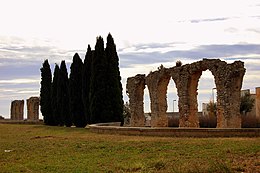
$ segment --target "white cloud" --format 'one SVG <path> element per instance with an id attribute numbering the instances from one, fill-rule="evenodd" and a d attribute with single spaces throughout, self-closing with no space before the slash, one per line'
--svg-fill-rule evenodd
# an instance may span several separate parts
<path id="1" fill-rule="evenodd" d="M 124 1 L 116 0 L 104 1 L 100 0 L 92 1 L 87 0 L 59 1 L 48 0 L 42 1 L 28 0 L 24 1 L 16 0 L 3 0 L 0 7 L 0 94 L 1 99 L 27 97 L 31 94 L 36 94 L 39 87 L 40 72 L 39 70 L 44 59 L 49 59 L 51 66 L 65 59 L 68 64 L 68 68 L 74 53 L 79 51 L 82 60 L 89 43 L 94 48 L 97 35 L 105 37 L 110 31 L 116 42 L 120 58 L 121 74 L 123 78 L 123 87 L 125 87 L 126 78 L 141 73 L 146 74 L 157 69 L 160 64 L 170 67 L 175 65 L 175 61 L 180 59 L 184 64 L 191 63 L 205 57 L 209 58 L 216 57 L 231 62 L 238 60 L 244 61 L 247 69 L 243 86 L 252 88 L 259 84 L 260 80 L 258 76 L 259 70 L 260 55 L 259 48 L 260 8 L 258 0 L 247 1 L 243 0 L 221 0 L 217 1 L 199 0 L 195 1 L 185 0 L 167 0 L 161 1 L 141 0 Z M 210 74 L 203 77 L 207 79 L 210 78 Z"/>
<path id="2" fill-rule="evenodd" d="M 34 79 L 28 78 L 30 79 L 16 79 L 4 80 L 0 80 L 0 85 L 3 84 L 22 84 L 35 83 L 39 83 L 40 81 L 40 79 Z"/>

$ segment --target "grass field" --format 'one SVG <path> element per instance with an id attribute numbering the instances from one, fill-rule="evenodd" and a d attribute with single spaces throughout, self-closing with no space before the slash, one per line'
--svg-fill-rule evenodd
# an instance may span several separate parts
<path id="1" fill-rule="evenodd" d="M 94 172 L 174 172 L 178 173 L 187 172 L 247 172 L 260 172 L 260 138 L 173 138 L 153 137 L 106 135 L 90 133 L 88 129 L 83 129 L 59 127 L 54 127 L 39 125 L 16 125 L 0 124 L 0 172 Z"/>

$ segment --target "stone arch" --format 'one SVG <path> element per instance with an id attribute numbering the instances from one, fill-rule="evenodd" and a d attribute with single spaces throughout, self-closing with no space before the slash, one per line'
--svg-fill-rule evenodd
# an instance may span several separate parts
<path id="1" fill-rule="evenodd" d="M 214 77 L 217 91 L 217 128 L 241 128 L 241 116 L 239 111 L 240 101 L 240 92 L 242 85 L 243 77 L 245 73 L 244 63 L 240 61 L 236 61 L 232 64 L 228 64 L 225 62 L 218 59 L 204 59 L 202 60 L 191 64 L 187 64 L 179 67 L 165 68 L 161 68 L 157 71 L 150 73 L 146 78 L 143 76 L 142 80 L 144 80 L 148 87 L 150 95 L 152 116 L 151 125 L 154 127 L 164 127 L 168 124 L 166 112 L 167 108 L 166 94 L 169 81 L 171 77 L 174 81 L 179 99 L 178 103 L 180 116 L 179 127 L 199 127 L 197 99 L 197 91 L 198 83 L 203 71 L 207 70 L 207 69 L 211 71 Z M 135 91 L 131 91 L 132 94 L 129 93 L 129 98 L 136 94 Z M 134 109 L 138 106 L 131 107 L 131 100 L 130 102 L 130 109 Z M 143 81 L 143 88 L 145 85 Z M 143 104 L 143 102 L 139 104 Z"/>
<path id="2" fill-rule="evenodd" d="M 197 92 L 198 82 L 200 77 L 202 73 L 199 62 L 195 62 L 197 63 L 189 64 L 179 67 L 175 67 L 171 68 L 171 75 L 176 85 L 179 98 L 179 112 L 180 116 L 179 125 L 181 127 L 199 127 L 198 111 L 197 104 Z"/>
<path id="3" fill-rule="evenodd" d="M 239 61 L 237 61 L 231 64 L 227 64 L 226 62 L 216 59 L 202 59 L 204 60 L 189 64 L 185 65 L 181 67 L 173 67 L 171 73 L 177 87 L 179 99 L 180 121 L 179 127 L 199 127 L 199 122 L 197 112 L 198 112 L 197 103 L 197 92 L 198 82 L 203 71 L 209 69 L 214 77 L 217 91 L 217 128 L 233 127 L 237 128 L 241 127 L 241 119 L 239 111 L 239 107 L 240 91 L 242 84 L 242 82 L 245 71 L 243 63 Z"/>
<path id="4" fill-rule="evenodd" d="M 240 61 L 235 61 L 234 63 L 228 64 L 226 62 L 218 60 L 208 60 L 204 60 L 209 63 L 209 69 L 215 77 L 215 81 L 217 90 L 217 128 L 240 128 L 241 126 L 240 104 L 240 95 L 243 79 L 245 72 L 244 63 Z"/>
<path id="5" fill-rule="evenodd" d="M 146 77 L 146 84 L 148 87 L 150 97 L 151 105 L 151 126 L 154 127 L 167 127 L 168 125 L 168 118 L 166 113 L 167 109 L 167 99 L 166 101 L 167 88 L 171 77 L 169 73 L 169 70 L 163 67 L 164 68 L 159 69 L 158 71 L 152 72 Z"/>

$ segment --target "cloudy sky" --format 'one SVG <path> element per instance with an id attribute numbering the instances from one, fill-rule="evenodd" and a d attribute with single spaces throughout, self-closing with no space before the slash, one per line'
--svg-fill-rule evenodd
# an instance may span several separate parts
<path id="1" fill-rule="evenodd" d="M 244 78 L 243 89 L 250 89 L 254 93 L 255 87 L 260 87 L 260 2 L 256 0 L 219 0 L 215 1 L 199 0 L 194 1 L 182 0 L 163 0 L 159 1 L 151 0 L 112 0 L 108 1 L 70 0 L 66 1 L 56 0 L 1 0 L 0 13 L 0 114 L 7 118 L 10 113 L 10 101 L 17 99 L 26 99 L 30 97 L 39 95 L 40 81 L 40 68 L 44 60 L 48 58 L 52 67 L 64 59 L 67 63 L 68 71 L 74 53 L 78 52 L 83 60 L 88 44 L 95 47 L 96 36 L 102 35 L 105 40 L 109 31 L 114 37 L 120 59 L 121 74 L 124 88 L 127 77 L 133 76 L 138 73 L 145 74 L 155 70 L 161 64 L 167 67 L 174 66 L 177 60 L 181 60 L 183 64 L 190 63 L 206 58 L 219 58 L 230 63 L 237 60 L 244 61 L 247 70 Z M 212 97 L 212 88 L 215 88 L 213 77 L 210 72 L 205 71 L 199 83 L 199 103 L 206 102 Z M 173 111 L 172 100 L 178 100 L 173 82 L 171 82 L 168 89 L 169 111 Z M 146 89 L 145 102 L 145 111 L 149 111 L 149 102 Z M 124 100 L 128 100 L 124 90 Z M 177 111 L 177 101 L 174 107 Z"/>

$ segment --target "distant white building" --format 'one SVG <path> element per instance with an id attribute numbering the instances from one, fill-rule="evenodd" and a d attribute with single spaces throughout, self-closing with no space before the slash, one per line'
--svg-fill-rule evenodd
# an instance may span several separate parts
<path id="1" fill-rule="evenodd" d="M 208 115 L 208 109 L 207 111 L 208 103 L 202 103 L 202 115 L 204 116 Z"/>

